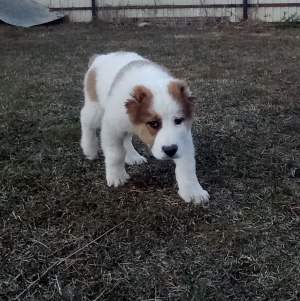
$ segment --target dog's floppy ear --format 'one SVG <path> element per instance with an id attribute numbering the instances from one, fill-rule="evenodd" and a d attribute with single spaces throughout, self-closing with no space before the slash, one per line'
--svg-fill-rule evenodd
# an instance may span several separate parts
<path id="1" fill-rule="evenodd" d="M 179 104 L 182 108 L 184 114 L 186 119 L 192 119 L 194 114 L 196 98 L 192 96 L 187 84 L 184 80 L 179 80 L 170 82 L 168 87 L 169 93 L 175 101 L 179 103 Z"/>
<path id="2" fill-rule="evenodd" d="M 132 98 L 127 100 L 125 104 L 126 110 L 127 108 L 127 113 L 130 117 L 131 121 L 135 123 L 138 123 L 143 116 L 147 113 L 152 101 L 153 97 L 151 90 L 142 85 L 140 86 L 136 86 L 131 94 Z"/>
<path id="3" fill-rule="evenodd" d="M 127 109 L 128 110 L 136 108 L 143 102 L 149 102 L 152 100 L 153 96 L 152 92 L 147 88 L 143 86 L 136 86 L 133 90 L 132 94 L 131 92 L 132 99 L 129 99 L 125 104 L 125 106 Z"/>
<path id="4" fill-rule="evenodd" d="M 169 91 L 173 98 L 178 99 L 182 99 L 187 100 L 191 102 L 195 102 L 196 100 L 197 99 L 193 96 L 191 96 L 191 93 L 188 87 L 186 82 L 183 80 L 177 80 L 179 81 L 171 82 L 169 86 Z"/>
<path id="5" fill-rule="evenodd" d="M 152 95 L 151 91 L 145 87 L 143 86 L 136 86 L 134 89 L 132 94 L 131 95 L 134 99 L 140 103 L 148 97 Z"/>

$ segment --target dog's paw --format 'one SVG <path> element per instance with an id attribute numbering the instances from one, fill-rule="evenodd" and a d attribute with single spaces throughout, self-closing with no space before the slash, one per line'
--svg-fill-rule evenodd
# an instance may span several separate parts
<path id="1" fill-rule="evenodd" d="M 186 202 L 193 202 L 196 204 L 204 203 L 208 202 L 210 197 L 207 191 L 205 190 L 198 184 L 196 187 L 189 187 L 178 191 L 179 196 Z"/>
<path id="2" fill-rule="evenodd" d="M 138 154 L 130 155 L 127 154 L 125 160 L 125 162 L 129 165 L 139 165 L 143 163 L 147 163 L 147 159 L 144 157 Z"/>
<path id="3" fill-rule="evenodd" d="M 86 152 L 84 153 L 87 159 L 92 160 L 94 160 L 98 158 L 98 149 L 96 149 L 92 151 L 86 153 Z"/>
<path id="4" fill-rule="evenodd" d="M 99 147 L 97 143 L 90 144 L 92 145 L 87 145 L 87 143 L 85 143 L 81 142 L 81 145 L 83 152 L 87 159 L 92 160 L 98 159 Z"/>
<path id="5" fill-rule="evenodd" d="M 124 172 L 120 174 L 107 174 L 106 178 L 107 180 L 107 184 L 110 188 L 112 186 L 116 187 L 120 185 L 122 185 L 127 182 L 130 177 L 126 172 Z"/>

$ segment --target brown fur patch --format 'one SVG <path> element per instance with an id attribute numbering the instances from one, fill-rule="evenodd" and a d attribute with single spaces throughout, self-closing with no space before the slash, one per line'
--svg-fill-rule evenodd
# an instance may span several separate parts
<path id="1" fill-rule="evenodd" d="M 88 65 L 89 69 L 93 63 L 98 56 L 99 55 L 95 54 L 89 59 Z"/>
<path id="2" fill-rule="evenodd" d="M 96 73 L 95 69 L 89 69 L 85 77 L 85 89 L 91 101 L 99 101 L 96 89 Z"/>
<path id="3" fill-rule="evenodd" d="M 156 135 L 162 126 L 162 121 L 159 115 L 152 111 L 153 95 L 150 89 L 143 86 L 138 86 L 134 88 L 132 95 L 131 93 L 132 98 L 127 101 L 125 105 L 127 109 L 127 113 L 131 121 L 134 126 L 136 134 L 140 137 L 141 140 L 151 147 L 154 143 Z M 155 129 L 148 124 L 150 122 L 157 122 L 159 126 Z"/>
<path id="4" fill-rule="evenodd" d="M 188 88 L 186 82 L 182 80 L 178 81 L 174 81 L 169 84 L 168 89 L 169 93 L 172 97 L 180 106 L 182 108 L 183 116 L 186 120 L 193 120 L 195 108 L 195 97 L 191 96 L 188 95 Z"/>

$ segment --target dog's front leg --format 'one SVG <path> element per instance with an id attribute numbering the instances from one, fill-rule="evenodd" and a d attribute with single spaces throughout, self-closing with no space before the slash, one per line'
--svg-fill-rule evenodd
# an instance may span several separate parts
<path id="1" fill-rule="evenodd" d="M 124 139 L 123 135 L 116 135 L 116 131 L 111 130 L 111 127 L 109 127 L 109 124 L 103 123 L 101 133 L 101 142 L 102 148 L 105 158 L 106 174 L 106 178 L 108 186 L 113 186 L 118 187 L 116 186 L 121 185 L 124 183 L 130 178 L 125 169 L 125 161 L 126 151 L 123 142 Z"/>
<path id="2" fill-rule="evenodd" d="M 196 173 L 193 142 L 191 134 L 186 138 L 188 139 L 187 144 L 186 150 L 182 157 L 174 160 L 176 167 L 176 178 L 178 185 L 179 189 L 178 194 L 184 201 L 189 202 L 193 202 L 198 203 L 207 202 L 209 199 L 209 195 L 207 191 L 202 188 L 198 181 Z"/>

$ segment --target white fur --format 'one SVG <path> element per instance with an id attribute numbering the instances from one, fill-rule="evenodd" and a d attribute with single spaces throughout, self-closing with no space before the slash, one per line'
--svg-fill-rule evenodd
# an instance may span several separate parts
<path id="1" fill-rule="evenodd" d="M 118 81 L 114 82 L 117 73 L 130 62 L 138 60 L 147 60 L 134 53 L 117 52 L 105 55 L 99 55 L 91 65 L 90 70 L 95 69 L 97 76 L 96 90 L 100 101 L 91 101 L 85 89 L 85 104 L 81 112 L 82 137 L 81 144 L 84 154 L 90 159 L 97 158 L 99 148 L 96 133 L 96 128 L 101 128 L 101 144 L 105 159 L 107 185 L 112 186 L 117 186 L 126 182 L 130 178 L 125 169 L 125 164 L 139 164 L 146 162 L 146 158 L 140 156 L 134 148 L 131 141 L 134 133 L 134 126 L 127 115 L 125 104 L 131 97 L 134 87 L 142 85 L 151 90 L 153 96 L 153 111 L 161 116 L 163 124 L 156 137 L 151 151 L 157 159 L 168 159 L 167 155 L 162 151 L 162 146 L 175 144 L 179 147 L 173 159 L 176 165 L 176 177 L 179 188 L 178 194 L 187 202 L 193 201 L 197 203 L 208 201 L 209 197 L 208 193 L 202 188 L 197 179 L 195 169 L 194 149 L 190 126 L 184 122 L 179 125 L 174 125 L 174 119 L 182 117 L 180 108 L 168 92 L 169 83 L 176 80 L 165 71 L 153 64 L 128 69 Z"/>

